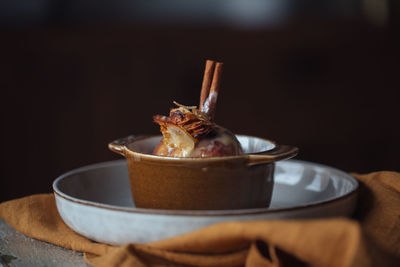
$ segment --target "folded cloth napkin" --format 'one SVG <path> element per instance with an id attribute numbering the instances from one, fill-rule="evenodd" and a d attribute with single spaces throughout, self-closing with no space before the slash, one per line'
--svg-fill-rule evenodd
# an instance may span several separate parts
<path id="1" fill-rule="evenodd" d="M 84 252 L 87 263 L 97 266 L 262 266 L 400 266 L 400 173 L 392 172 L 377 172 L 365 175 L 353 174 L 360 182 L 359 204 L 354 219 L 339 218 L 303 220 L 274 220 L 220 223 L 180 236 L 147 244 L 128 244 L 118 247 L 97 243 L 79 235 L 66 226 L 58 214 L 53 194 L 42 194 L 9 201 L 0 204 L 0 217 L 17 230 L 28 236 L 74 250 Z"/>

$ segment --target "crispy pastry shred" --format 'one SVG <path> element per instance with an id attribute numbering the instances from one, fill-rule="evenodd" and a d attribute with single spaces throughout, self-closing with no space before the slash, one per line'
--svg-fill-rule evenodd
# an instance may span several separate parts
<path id="1" fill-rule="evenodd" d="M 153 121 L 160 125 L 161 131 L 165 138 L 166 131 L 169 126 L 175 126 L 180 128 L 185 132 L 194 138 L 197 143 L 199 138 L 208 134 L 212 129 L 214 125 L 209 116 L 202 112 L 195 106 L 185 106 L 178 103 L 174 101 L 174 103 L 177 107 L 170 110 L 169 116 L 157 115 L 153 116 Z"/>

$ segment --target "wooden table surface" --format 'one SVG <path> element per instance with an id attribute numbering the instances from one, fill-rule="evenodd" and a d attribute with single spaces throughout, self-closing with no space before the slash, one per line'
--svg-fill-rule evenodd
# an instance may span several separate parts
<path id="1" fill-rule="evenodd" d="M 41 241 L 28 237 L 18 232 L 1 219 L 0 220 L 0 266 L 8 267 L 9 266 L 47 266 L 45 267 L 54 266 L 89 266 L 84 261 L 82 253 L 73 251 Z"/>

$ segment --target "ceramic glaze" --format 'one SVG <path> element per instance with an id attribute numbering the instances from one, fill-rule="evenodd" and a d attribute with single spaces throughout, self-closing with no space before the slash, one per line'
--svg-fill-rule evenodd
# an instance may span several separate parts
<path id="1" fill-rule="evenodd" d="M 125 160 L 121 160 L 92 165 L 68 172 L 55 180 L 53 185 L 58 211 L 67 225 L 80 234 L 93 240 L 113 245 L 120 245 L 131 242 L 145 243 L 159 240 L 190 232 L 214 223 L 230 221 L 280 219 L 319 218 L 337 216 L 351 216 L 356 206 L 358 183 L 353 177 L 337 169 L 314 163 L 291 160 L 277 162 L 274 175 L 275 179 L 273 194 L 269 208 L 225 210 L 169 210 L 136 208 L 133 202 L 129 185 L 128 170 Z"/>
<path id="2" fill-rule="evenodd" d="M 248 153 L 232 156 L 210 157 L 205 158 L 169 157 L 158 156 L 150 154 L 161 140 L 161 136 L 149 137 L 129 137 L 117 140 L 108 145 L 111 150 L 124 156 L 127 161 L 131 189 L 136 206 L 144 208 L 195 210 L 210 210 L 254 208 L 268 206 L 272 194 L 273 184 L 274 162 L 278 160 L 290 158 L 297 154 L 298 148 L 287 146 L 280 146 L 268 140 L 255 137 L 237 136 L 243 150 Z"/>

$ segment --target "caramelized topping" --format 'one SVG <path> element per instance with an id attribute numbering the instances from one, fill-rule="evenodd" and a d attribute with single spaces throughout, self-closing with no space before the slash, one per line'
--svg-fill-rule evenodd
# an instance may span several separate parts
<path id="1" fill-rule="evenodd" d="M 213 127 L 214 123 L 211 122 L 209 117 L 194 106 L 185 106 L 175 102 L 173 103 L 179 107 L 170 110 L 169 118 L 162 115 L 157 115 L 153 116 L 153 121 L 161 126 L 161 131 L 165 137 L 164 133 L 163 128 L 173 125 L 179 127 L 193 137 L 197 141 L 198 137 L 204 136 L 211 132 Z"/>

